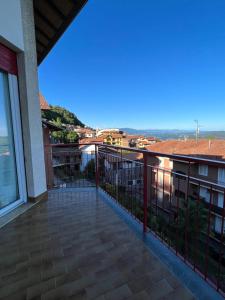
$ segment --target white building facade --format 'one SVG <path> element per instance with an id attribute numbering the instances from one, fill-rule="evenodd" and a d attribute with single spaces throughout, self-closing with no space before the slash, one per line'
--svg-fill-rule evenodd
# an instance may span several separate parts
<path id="1" fill-rule="evenodd" d="M 87 1 L 81 1 L 76 7 L 67 0 L 55 3 L 51 6 L 51 1 L 45 0 L 4 0 L 0 2 L 0 217 L 19 205 L 28 201 L 35 201 L 47 197 L 46 186 L 46 178 L 40 108 L 38 95 L 39 91 L 38 82 L 37 66 L 44 58 L 51 49 L 73 19 Z"/>

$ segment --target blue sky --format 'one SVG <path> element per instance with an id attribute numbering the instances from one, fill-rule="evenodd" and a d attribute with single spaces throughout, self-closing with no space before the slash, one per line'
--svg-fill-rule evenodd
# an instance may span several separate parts
<path id="1" fill-rule="evenodd" d="M 73 111 L 85 124 L 95 127 L 121 127 L 165 129 L 175 128 L 182 129 L 195 128 L 194 119 L 199 119 L 202 130 L 217 129 L 225 129 L 225 0 L 219 0 L 105 0 L 89 0 L 87 4 L 46 58 L 39 68 L 39 81 L 40 89 L 50 104 L 61 105 Z"/>

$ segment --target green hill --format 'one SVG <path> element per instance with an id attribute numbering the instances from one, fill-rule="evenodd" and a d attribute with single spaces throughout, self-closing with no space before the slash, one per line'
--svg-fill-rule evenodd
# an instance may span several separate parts
<path id="1" fill-rule="evenodd" d="M 75 114 L 64 108 L 63 107 L 50 105 L 50 110 L 42 110 L 42 118 L 44 118 L 55 123 L 56 125 L 61 126 L 62 124 L 78 126 L 84 127 L 85 125 L 79 120 Z"/>

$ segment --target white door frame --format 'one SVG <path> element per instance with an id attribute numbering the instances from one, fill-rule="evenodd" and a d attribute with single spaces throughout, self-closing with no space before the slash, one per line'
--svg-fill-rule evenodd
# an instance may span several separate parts
<path id="1" fill-rule="evenodd" d="M 19 100 L 18 85 L 17 76 L 10 74 L 8 74 L 9 93 L 10 99 L 11 110 L 12 118 L 13 134 L 14 140 L 15 154 L 17 171 L 17 175 L 19 194 L 19 199 L 8 205 L 0 210 L 0 216 L 4 215 L 23 203 L 27 202 L 26 182 L 25 177 L 24 157 L 23 148 L 22 133 L 21 126 L 20 105 Z"/>

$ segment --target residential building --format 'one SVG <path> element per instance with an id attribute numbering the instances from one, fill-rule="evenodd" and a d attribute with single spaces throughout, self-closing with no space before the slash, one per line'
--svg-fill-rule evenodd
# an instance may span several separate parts
<path id="1" fill-rule="evenodd" d="M 105 133 L 101 135 L 98 135 L 98 137 L 102 138 L 105 144 L 111 145 L 115 145 L 120 146 L 122 145 L 122 141 L 124 137 L 124 135 L 120 133 L 113 133 L 105 134 Z"/>
<path id="2" fill-rule="evenodd" d="M 87 127 L 81 128 L 83 127 L 77 126 L 71 126 L 71 124 L 69 128 L 71 131 L 71 129 L 77 133 L 80 139 L 89 138 L 94 138 L 96 135 L 96 131 L 94 129 Z"/>
<path id="3" fill-rule="evenodd" d="M 213 214 L 214 220 L 213 225 L 215 232 L 220 233 L 221 229 L 223 201 L 224 201 L 224 191 L 221 187 L 213 188 L 211 194 L 210 192 L 212 182 L 217 183 L 225 187 L 225 166 L 224 168 L 212 166 L 209 161 L 206 160 L 205 164 L 193 163 L 189 164 L 187 161 L 183 161 L 161 157 L 158 157 L 158 162 L 154 164 L 158 167 L 155 178 L 155 183 L 157 183 L 161 190 L 159 199 L 162 199 L 162 185 L 164 185 L 164 193 L 169 195 L 172 187 L 174 200 L 177 196 L 183 199 L 187 198 L 187 192 L 192 198 L 197 200 L 198 194 L 206 203 L 210 203 L 216 208 Z M 147 147 L 147 149 L 154 152 L 158 152 L 166 154 L 176 154 L 211 160 L 225 161 L 225 140 L 206 140 L 202 139 L 197 142 L 194 140 L 174 140 L 164 141 Z M 187 181 L 187 175 L 204 180 L 204 182 L 199 189 L 197 180 Z M 153 157 L 150 161 L 155 159 Z M 210 195 L 211 195 L 212 199 L 210 199 Z"/>
<path id="4" fill-rule="evenodd" d="M 39 100 L 39 95 L 37 67 L 43 60 L 70 23 L 86 2 L 87 1 L 79 1 L 76 5 L 69 1 L 58 1 L 54 5 L 50 1 L 26 0 L 11 0 L 0 2 L 0 88 L 1 109 L 0 156 L 0 191 L 0 215 L 3 215 L 19 205 L 28 201 L 35 201 L 42 198 L 46 198 L 47 192 L 41 116 Z"/>
<path id="5" fill-rule="evenodd" d="M 96 135 L 97 137 L 104 134 L 120 133 L 124 133 L 118 129 L 114 128 L 109 128 L 107 129 L 97 129 L 96 131 Z"/>
<path id="6" fill-rule="evenodd" d="M 117 153 L 111 153 L 111 155 L 106 155 L 104 162 L 105 168 L 109 171 L 106 176 L 106 180 L 112 184 L 115 184 L 119 186 L 124 187 L 126 191 L 130 191 L 134 186 L 138 186 L 141 188 L 143 185 L 143 155 L 140 153 L 123 153 L 121 160 L 121 155 Z"/>
<path id="7" fill-rule="evenodd" d="M 126 137 L 128 140 L 130 148 L 131 147 L 139 148 L 141 149 L 145 149 L 146 147 L 155 143 L 158 141 L 155 137 L 147 137 L 140 135 L 127 135 Z"/>
<path id="8" fill-rule="evenodd" d="M 146 149 L 147 146 L 154 144 L 158 141 L 157 140 L 155 137 L 139 137 L 137 144 L 137 147 L 141 149 Z"/>

